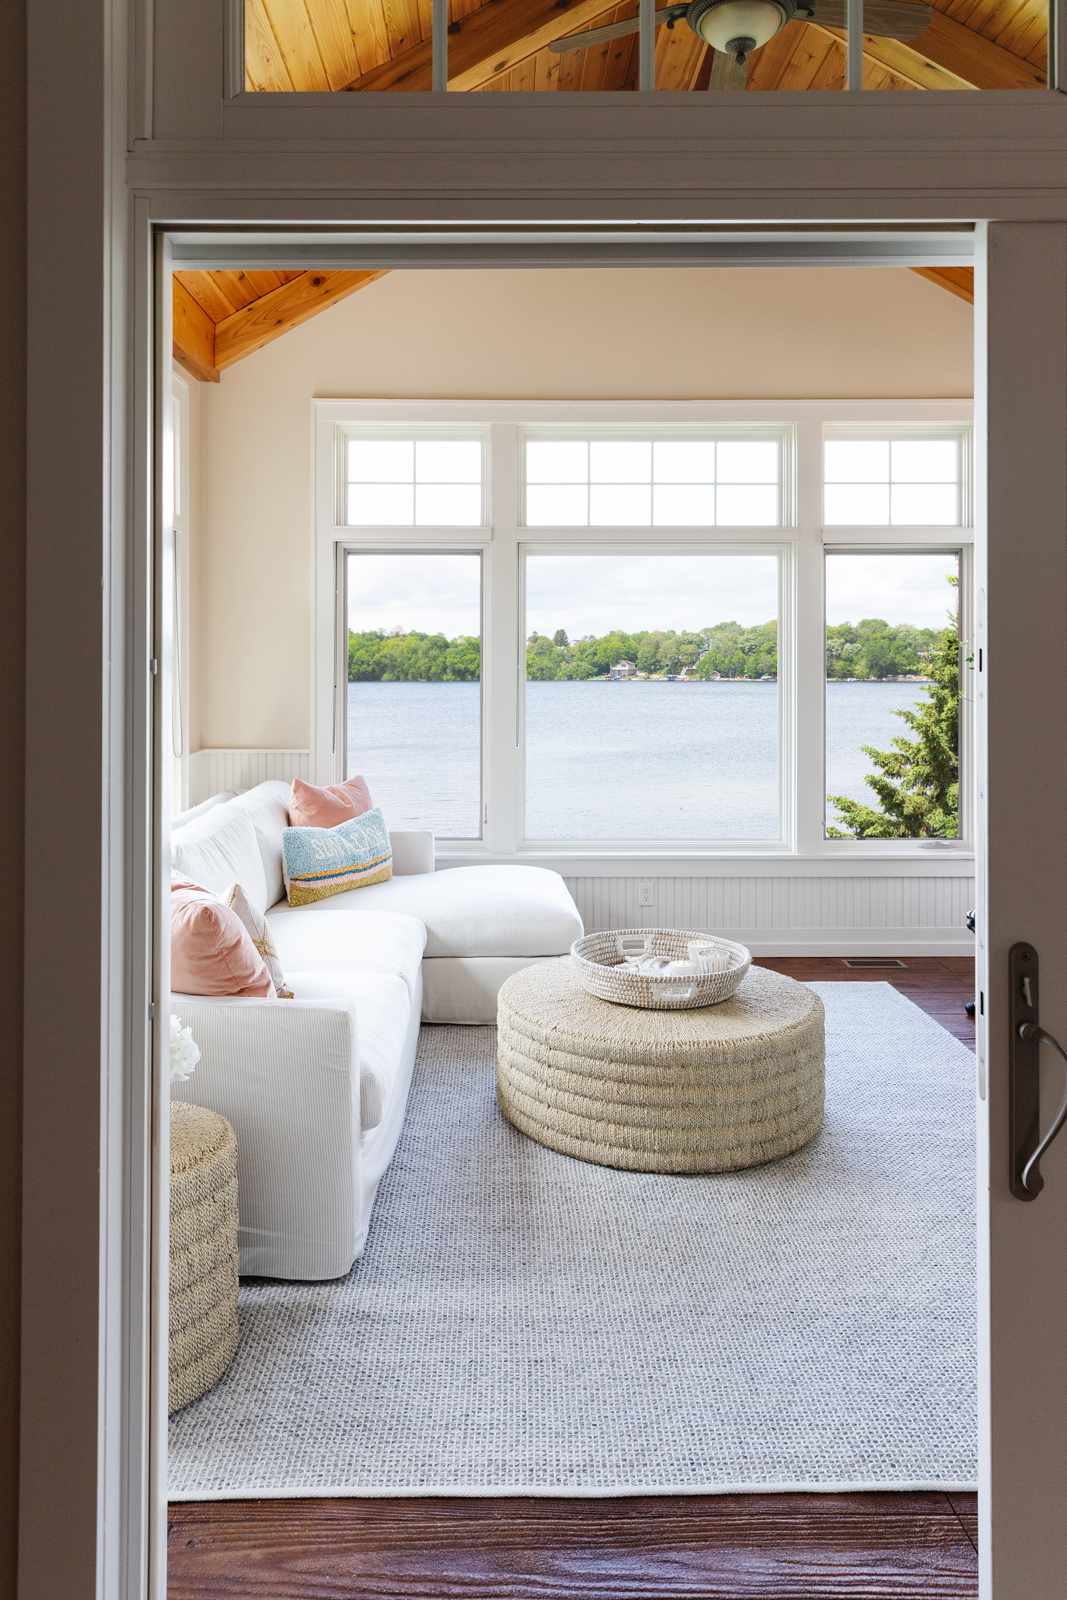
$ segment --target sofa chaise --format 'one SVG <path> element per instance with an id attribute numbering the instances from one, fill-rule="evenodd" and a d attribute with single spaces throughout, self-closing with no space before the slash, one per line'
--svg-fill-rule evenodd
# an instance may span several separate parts
<path id="1" fill-rule="evenodd" d="M 219 1111 L 237 1133 L 241 1274 L 307 1280 L 343 1276 L 363 1251 L 377 1188 L 400 1139 L 421 1022 L 493 1024 L 497 992 L 508 975 L 540 959 L 562 957 L 583 930 L 578 911 L 560 875 L 530 866 L 472 866 L 436 871 L 432 833 L 392 832 L 394 877 L 298 909 L 287 904 L 282 876 L 282 832 L 288 825 L 288 784 L 274 781 L 200 807 L 172 831 L 172 867 L 183 876 L 222 896 L 237 881 L 266 919 L 287 980 L 294 1000 L 172 996 L 172 1008 L 192 1030 L 202 1057 L 191 1079 L 174 1087 L 173 1096 Z"/>

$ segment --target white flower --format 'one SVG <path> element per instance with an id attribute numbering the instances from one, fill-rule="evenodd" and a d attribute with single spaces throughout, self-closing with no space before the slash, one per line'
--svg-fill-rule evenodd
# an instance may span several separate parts
<path id="1" fill-rule="evenodd" d="M 170 1014 L 170 1079 L 172 1083 L 186 1081 L 191 1075 L 200 1059 L 201 1053 L 193 1038 L 191 1028 L 183 1025 L 178 1015 Z"/>

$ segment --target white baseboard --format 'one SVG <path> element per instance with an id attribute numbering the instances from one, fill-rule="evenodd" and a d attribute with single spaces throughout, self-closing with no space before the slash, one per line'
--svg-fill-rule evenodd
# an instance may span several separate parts
<path id="1" fill-rule="evenodd" d="M 961 935 L 952 930 L 919 930 L 913 929 L 879 930 L 877 935 L 854 929 L 830 930 L 824 929 L 778 933 L 760 932 L 728 934 L 748 946 L 754 955 L 769 957 L 827 957 L 884 956 L 905 957 L 973 956 L 975 951 L 974 937 L 965 931 Z"/>

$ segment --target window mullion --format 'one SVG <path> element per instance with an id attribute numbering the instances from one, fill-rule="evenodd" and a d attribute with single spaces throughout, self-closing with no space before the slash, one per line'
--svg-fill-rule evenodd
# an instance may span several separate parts
<path id="1" fill-rule="evenodd" d="M 823 844 L 825 799 L 823 614 L 824 610 L 823 555 L 821 532 L 822 504 L 822 426 L 816 417 L 802 416 L 796 425 L 795 496 L 797 515 L 797 558 L 794 659 L 795 715 L 796 846 L 801 853 L 818 850 Z"/>
<path id="2" fill-rule="evenodd" d="M 522 714 L 520 668 L 523 619 L 521 613 L 521 550 L 517 523 L 520 494 L 520 431 L 516 425 L 496 423 L 489 429 L 491 542 L 485 556 L 485 637 L 483 651 L 484 754 L 483 775 L 485 813 L 484 842 L 494 854 L 513 854 L 521 840 L 523 752 L 521 746 Z"/>

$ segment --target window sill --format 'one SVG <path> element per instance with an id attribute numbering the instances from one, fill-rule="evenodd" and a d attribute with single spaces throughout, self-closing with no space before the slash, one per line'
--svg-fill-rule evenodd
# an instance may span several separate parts
<path id="1" fill-rule="evenodd" d="M 524 848 L 514 852 L 495 852 L 476 842 L 461 844 L 437 845 L 437 866 L 442 869 L 470 865 L 532 865 L 550 868 L 566 876 L 634 878 L 723 877 L 812 878 L 837 877 L 973 877 L 975 870 L 974 850 L 965 846 L 948 846 L 939 850 L 912 844 L 887 848 L 854 845 L 800 853 L 782 848 L 759 851 L 679 851 Z"/>

